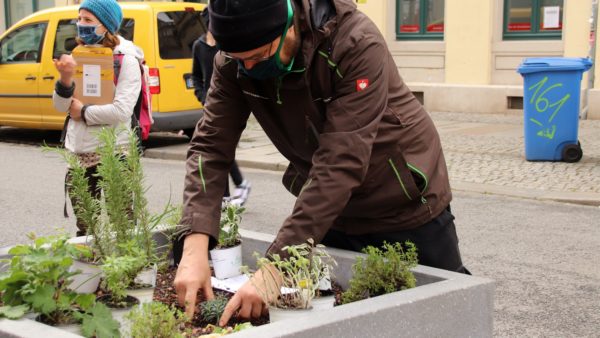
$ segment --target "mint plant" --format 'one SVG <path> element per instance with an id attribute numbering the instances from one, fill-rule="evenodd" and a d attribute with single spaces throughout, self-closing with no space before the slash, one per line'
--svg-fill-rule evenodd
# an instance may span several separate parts
<path id="1" fill-rule="evenodd" d="M 358 257 L 352 267 L 353 275 L 349 282 L 349 289 L 343 292 L 341 299 L 342 304 L 345 304 L 364 299 L 415 287 L 416 281 L 414 275 L 410 269 L 415 267 L 418 263 L 416 246 L 412 243 L 408 241 L 404 243 L 405 250 L 400 242 L 392 244 L 384 242 L 382 248 L 378 248 L 371 246 L 366 247 L 363 251 L 367 257 Z"/>
<path id="2" fill-rule="evenodd" d="M 9 250 L 12 258 L 4 261 L 9 263 L 8 271 L 0 276 L 0 289 L 4 306 L 0 307 L 0 315 L 13 319 L 21 318 L 26 312 L 31 311 L 38 313 L 41 321 L 51 325 L 57 325 L 84 321 L 85 328 L 90 334 L 86 336 L 110 337 L 115 335 L 104 335 L 92 327 L 102 326 L 106 332 L 118 332 L 118 323 L 112 319 L 110 312 L 102 310 L 103 305 L 96 303 L 94 294 L 78 294 L 68 288 L 71 278 L 78 273 L 69 271 L 75 257 L 90 255 L 88 248 L 69 244 L 67 235 L 43 237 L 37 237 L 33 234 L 29 234 L 29 238 L 33 241 L 32 245 L 18 245 Z"/>

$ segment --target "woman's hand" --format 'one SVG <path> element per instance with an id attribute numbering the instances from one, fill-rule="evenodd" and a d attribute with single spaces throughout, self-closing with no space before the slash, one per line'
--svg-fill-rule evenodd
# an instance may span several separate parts
<path id="1" fill-rule="evenodd" d="M 71 104 L 69 110 L 69 114 L 71 118 L 77 121 L 81 120 L 81 110 L 83 106 L 82 102 L 75 98 L 72 98 Z"/>
<path id="2" fill-rule="evenodd" d="M 62 54 L 59 59 L 53 59 L 55 67 L 59 71 L 60 75 L 60 80 L 62 84 L 66 87 L 71 87 L 72 83 L 72 79 L 75 72 L 75 68 L 77 64 L 73 57 L 70 55 Z"/>

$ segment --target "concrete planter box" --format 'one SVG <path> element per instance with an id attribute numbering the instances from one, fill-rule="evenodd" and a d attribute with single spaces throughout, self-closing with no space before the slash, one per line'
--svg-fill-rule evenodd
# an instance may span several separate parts
<path id="1" fill-rule="evenodd" d="M 310 314 L 300 318 L 268 324 L 229 335 L 227 337 L 304 337 L 308 338 L 325 337 L 493 337 L 493 310 L 494 282 L 488 279 L 465 275 L 419 265 L 414 270 L 418 287 L 336 307 L 327 311 L 326 317 L 321 313 Z M 3 319 L 0 323 L 0 337 L 73 337 L 65 332 L 28 319 L 14 321 Z M 273 240 L 273 236 L 249 231 L 242 231 L 244 264 L 252 266 L 255 262 L 252 253 L 256 251 L 263 254 Z M 327 249 L 339 264 L 334 273 L 336 281 L 345 288 L 352 273 L 351 268 L 357 253 L 343 250 Z"/>

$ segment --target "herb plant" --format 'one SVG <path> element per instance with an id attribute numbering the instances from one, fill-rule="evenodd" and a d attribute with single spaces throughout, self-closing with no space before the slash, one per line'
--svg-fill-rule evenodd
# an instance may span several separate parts
<path id="1" fill-rule="evenodd" d="M 204 320 L 208 322 L 214 323 L 216 324 L 221 316 L 228 302 L 228 298 L 222 296 L 218 296 L 211 300 L 205 301 L 202 305 L 201 314 Z"/>
<path id="2" fill-rule="evenodd" d="M 82 322 L 84 334 L 89 337 L 93 336 L 102 337 L 112 337 L 111 332 L 118 334 L 118 323 L 112 319 L 111 313 L 104 305 L 96 303 L 94 294 L 78 294 L 67 288 L 71 283 L 71 277 L 78 273 L 69 271 L 75 257 L 90 254 L 87 248 L 70 244 L 66 235 L 43 237 L 38 238 L 31 234 L 29 236 L 33 241 L 33 245 L 18 245 L 9 250 L 9 254 L 14 256 L 9 260 L 4 260 L 10 262 L 7 272 L 0 276 L 0 289 L 4 306 L 0 307 L 0 315 L 13 319 L 21 318 L 27 311 L 33 311 L 39 314 L 39 320 L 52 325 L 68 324 L 74 322 Z"/>
<path id="3" fill-rule="evenodd" d="M 228 248 L 233 247 L 240 243 L 241 239 L 239 232 L 239 225 L 241 221 L 241 215 L 245 210 L 245 208 L 232 204 L 228 203 L 224 209 L 221 214 L 220 227 L 220 231 L 218 243 L 218 248 Z"/>
<path id="4" fill-rule="evenodd" d="M 380 295 L 415 287 L 416 281 L 414 275 L 410 269 L 417 265 L 417 250 L 414 244 L 408 241 L 404 243 L 405 251 L 401 243 L 396 243 L 392 244 L 384 242 L 382 248 L 378 248 L 371 246 L 366 247 L 363 251 L 367 257 L 358 257 L 352 267 L 353 275 L 349 282 L 349 288 L 342 294 L 341 301 L 344 304 Z"/>
<path id="5" fill-rule="evenodd" d="M 143 303 L 140 307 L 134 308 L 126 317 L 131 321 L 130 336 L 133 338 L 144 338 L 148 337 L 159 338 L 169 338 L 173 337 L 177 338 L 184 337 L 181 332 L 183 332 L 187 318 L 183 312 L 158 302 Z"/>
<path id="6" fill-rule="evenodd" d="M 102 287 L 106 289 L 110 294 L 110 303 L 120 308 L 127 296 L 126 290 L 128 286 L 132 285 L 138 272 L 142 270 L 146 262 L 145 253 L 142 249 L 137 248 L 134 241 L 131 240 L 126 243 L 120 245 L 126 254 L 122 256 L 113 255 L 106 257 L 102 265 L 100 266 L 104 274 L 102 282 Z"/>
<path id="7" fill-rule="evenodd" d="M 329 271 L 333 271 L 332 266 L 336 264 L 335 260 L 323 249 L 323 245 L 314 245 L 314 240 L 310 239 L 305 243 L 297 245 L 287 246 L 283 248 L 287 253 L 286 257 L 282 258 L 279 254 L 273 254 L 271 258 L 259 257 L 256 253 L 257 259 L 257 266 L 259 269 L 271 265 L 278 271 L 282 279 L 281 288 L 287 291 L 285 294 L 281 294 L 281 290 L 264 290 L 271 294 L 276 293 L 280 295 L 270 305 L 280 308 L 285 308 L 306 309 L 311 307 L 311 302 L 317 293 L 319 286 L 319 282 L 324 278 L 329 278 Z M 265 295 L 264 299 L 270 299 L 269 295 Z M 271 271 L 268 269 L 263 269 L 263 271 Z M 273 285 L 270 283 L 264 283 L 267 285 Z"/>

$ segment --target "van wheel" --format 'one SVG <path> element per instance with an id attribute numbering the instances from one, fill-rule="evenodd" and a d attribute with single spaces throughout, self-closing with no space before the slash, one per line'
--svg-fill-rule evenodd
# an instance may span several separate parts
<path id="1" fill-rule="evenodd" d="M 183 130 L 185 135 L 189 137 L 191 141 L 191 139 L 195 130 L 195 128 L 188 128 L 190 129 L 185 129 Z"/>

